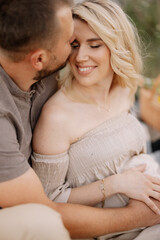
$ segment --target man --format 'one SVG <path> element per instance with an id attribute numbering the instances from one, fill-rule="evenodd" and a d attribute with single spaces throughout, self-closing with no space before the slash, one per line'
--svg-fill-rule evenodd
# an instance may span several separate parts
<path id="1" fill-rule="evenodd" d="M 70 43 L 73 39 L 73 24 L 71 10 L 71 0 L 0 0 L 0 62 L 1 66 L 0 71 L 0 182 L 0 205 L 3 209 L 0 212 L 0 239 L 46 239 L 69 239 L 68 234 L 62 224 L 58 214 L 59 212 L 62 217 L 63 223 L 73 238 L 92 237 L 109 233 L 121 231 L 143 226 L 153 225 L 160 222 L 160 217 L 151 212 L 143 203 L 133 202 L 125 208 L 117 209 L 99 209 L 77 205 L 67 204 L 58 204 L 53 202 L 48 199 L 37 176 L 28 163 L 30 159 L 32 131 L 40 112 L 42 106 L 47 99 L 53 94 L 56 89 L 56 84 L 54 79 L 52 73 L 63 67 L 70 53 Z"/>

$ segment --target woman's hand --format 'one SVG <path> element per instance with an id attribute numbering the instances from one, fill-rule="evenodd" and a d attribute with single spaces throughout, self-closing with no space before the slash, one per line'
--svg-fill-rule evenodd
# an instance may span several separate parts
<path id="1" fill-rule="evenodd" d="M 117 184 L 118 192 L 126 195 L 130 198 L 138 200 L 143 202 L 151 208 L 156 214 L 160 214 L 160 210 L 152 200 L 151 197 L 159 201 L 160 201 L 160 178 L 154 177 L 147 175 L 144 173 L 146 166 L 147 165 L 140 165 L 140 166 L 126 170 L 123 173 L 119 174 L 119 180 Z"/>

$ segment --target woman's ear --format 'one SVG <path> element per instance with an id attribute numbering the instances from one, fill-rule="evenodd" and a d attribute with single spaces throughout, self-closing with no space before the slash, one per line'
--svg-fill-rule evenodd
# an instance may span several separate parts
<path id="1" fill-rule="evenodd" d="M 39 49 L 37 50 L 32 53 L 31 54 L 30 60 L 32 65 L 36 71 L 41 71 L 47 63 L 49 59 L 49 57 L 46 50 L 42 49 Z"/>

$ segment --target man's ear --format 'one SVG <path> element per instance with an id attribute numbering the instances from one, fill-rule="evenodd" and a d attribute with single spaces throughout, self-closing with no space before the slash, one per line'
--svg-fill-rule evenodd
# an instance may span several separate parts
<path id="1" fill-rule="evenodd" d="M 42 49 L 39 49 L 31 53 L 30 60 L 32 65 L 35 69 L 37 71 L 41 71 L 44 67 L 48 61 L 49 59 L 49 57 L 46 50 Z"/>

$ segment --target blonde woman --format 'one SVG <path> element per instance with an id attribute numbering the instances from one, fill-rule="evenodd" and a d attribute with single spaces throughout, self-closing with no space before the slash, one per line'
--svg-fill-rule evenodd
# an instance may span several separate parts
<path id="1" fill-rule="evenodd" d="M 137 120 L 130 112 L 130 108 L 133 102 L 135 92 L 140 81 L 140 75 L 142 68 L 142 64 L 138 46 L 138 36 L 134 27 L 119 6 L 112 1 L 106 0 L 89 0 L 76 5 L 73 11 L 75 26 L 75 39 L 72 43 L 72 53 L 69 59 L 69 64 L 60 74 L 58 79 L 60 87 L 59 91 L 46 103 L 44 107 L 34 133 L 33 142 L 33 146 L 34 152 L 32 157 L 33 167 L 40 178 L 43 184 L 45 191 L 50 199 L 59 202 L 65 202 L 76 203 L 99 207 L 122 207 L 128 204 L 128 197 L 145 202 L 155 213 L 159 214 L 159 210 L 150 197 L 160 201 L 160 190 L 159 169 L 157 165 L 149 156 L 145 154 L 145 135 L 141 126 Z M 143 229 L 136 229 L 136 230 L 124 233 L 119 233 L 115 239 L 135 239 Z M 115 234 L 100 237 L 100 239 L 112 239 Z"/>

